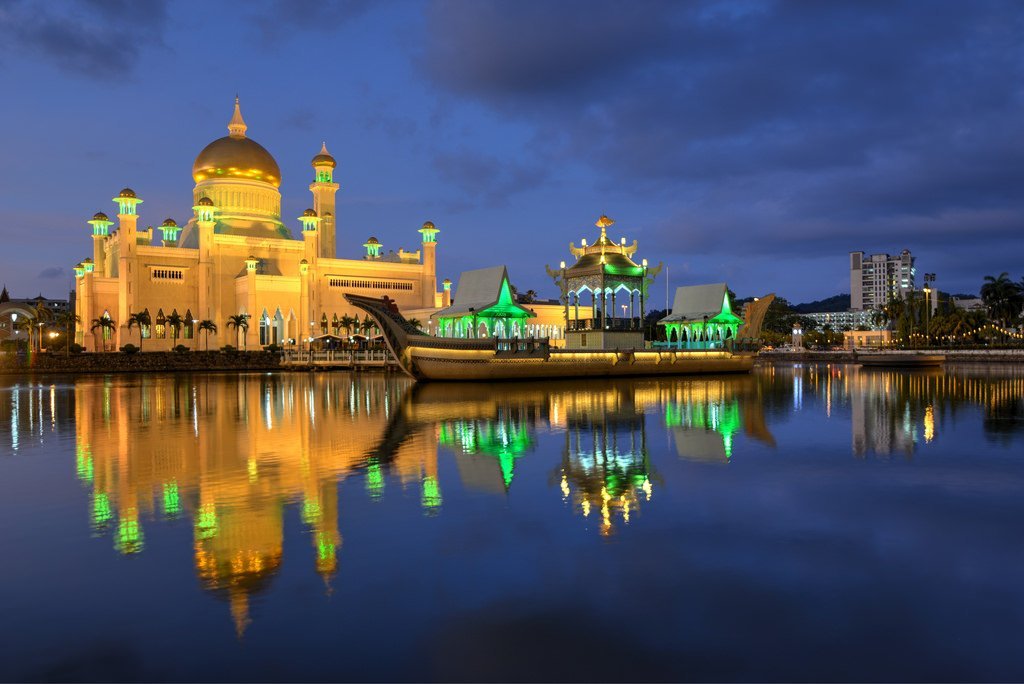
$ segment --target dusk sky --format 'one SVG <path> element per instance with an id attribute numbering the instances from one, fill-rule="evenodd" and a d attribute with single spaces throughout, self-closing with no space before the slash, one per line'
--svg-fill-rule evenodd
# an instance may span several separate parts
<path id="1" fill-rule="evenodd" d="M 741 296 L 775 292 L 797 303 L 849 291 L 848 251 L 914 252 L 919 272 L 936 272 L 943 291 L 976 292 L 985 274 L 1024 275 L 1024 5 L 1012 2 L 677 2 L 527 1 L 347 2 L 280 0 L 247 3 L 138 1 L 33 2 L 4 0 L 0 2 L 0 194 L 3 213 L 0 276 L 15 296 L 67 297 L 74 264 L 91 254 L 89 218 L 97 211 L 116 213 L 110 198 L 127 185 L 142 197 L 140 228 L 191 216 L 192 162 L 204 145 L 224 134 L 238 92 L 250 137 L 267 147 L 281 165 L 284 220 L 299 237 L 298 215 L 310 204 L 311 159 L 324 139 L 337 160 L 339 256 L 360 257 L 366 237 L 376 235 L 388 249 L 418 249 L 420 224 L 429 218 L 439 227 L 439 276 L 456 279 L 461 270 L 505 263 L 517 287 L 555 294 L 543 266 L 571 259 L 566 244 L 597 235 L 594 222 L 603 212 L 616 220 L 610 236 L 640 240 L 638 257 L 667 264 L 670 286 L 725 280 Z"/>

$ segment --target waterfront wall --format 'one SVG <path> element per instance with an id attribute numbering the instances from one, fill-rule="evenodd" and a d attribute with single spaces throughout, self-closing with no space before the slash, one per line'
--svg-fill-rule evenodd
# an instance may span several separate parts
<path id="1" fill-rule="evenodd" d="M 958 350 L 928 349 L 930 350 L 915 350 L 921 353 L 942 354 L 946 356 L 947 362 L 958 363 L 1003 363 L 1024 365 L 1024 349 L 1016 350 L 986 350 L 980 349 Z M 798 352 L 792 351 L 780 352 L 776 351 L 759 353 L 758 358 L 759 363 L 827 362 L 836 363 L 851 363 L 856 362 L 856 354 L 852 351 L 844 350 L 842 351 L 812 351 Z"/>
<path id="2" fill-rule="evenodd" d="M 69 356 L 59 353 L 39 353 L 24 355 L 9 353 L 0 355 L 0 374 L 10 374 L 30 372 L 59 373 L 95 373 L 205 371 L 240 371 L 273 370 L 280 368 L 280 354 L 263 351 L 243 351 L 228 353 L 217 351 L 191 351 L 186 353 L 166 352 L 149 352 L 129 354 L 118 352 L 73 354 Z"/>

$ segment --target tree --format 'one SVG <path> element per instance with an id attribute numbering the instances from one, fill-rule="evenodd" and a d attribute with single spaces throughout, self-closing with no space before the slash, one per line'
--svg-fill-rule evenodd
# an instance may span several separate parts
<path id="1" fill-rule="evenodd" d="M 351 335 L 353 327 L 358 324 L 358 319 L 346 314 L 339 319 L 339 323 L 342 328 L 346 330 L 346 334 Z"/>
<path id="2" fill-rule="evenodd" d="M 241 313 L 242 314 L 233 315 L 228 317 L 227 324 L 227 328 L 235 328 L 236 334 L 236 342 L 237 344 L 239 331 L 247 331 L 249 327 L 248 321 L 249 317 L 249 314 Z M 244 334 L 242 338 L 243 342 L 243 349 L 245 349 L 245 338 Z"/>
<path id="3" fill-rule="evenodd" d="M 996 277 L 986 275 L 980 291 L 981 297 L 988 308 L 991 317 L 1005 327 L 1018 318 L 1024 305 L 1024 292 L 1022 292 L 1021 286 L 1009 279 L 1008 273 L 1004 272 Z"/>
<path id="4" fill-rule="evenodd" d="M 57 315 L 56 323 L 65 329 L 65 356 L 70 355 L 70 350 L 72 342 L 72 331 L 81 321 L 80 316 L 70 311 Z"/>
<path id="5" fill-rule="evenodd" d="M 412 319 L 407 319 L 407 322 L 418 330 L 422 331 L 422 323 L 419 319 L 415 318 L 410 318 Z"/>
<path id="6" fill-rule="evenodd" d="M 375 324 L 368 315 L 366 315 L 360 327 L 366 337 L 369 337 L 371 332 L 375 326 Z"/>
<path id="7" fill-rule="evenodd" d="M 172 348 L 177 346 L 177 340 L 179 332 L 185 321 L 183 317 L 174 310 L 171 314 L 166 317 L 166 325 L 171 328 L 172 334 Z"/>
<path id="8" fill-rule="evenodd" d="M 31 351 L 34 349 L 33 340 L 33 336 L 35 329 L 34 320 L 30 318 L 22 316 L 15 322 L 13 326 L 16 331 L 23 331 L 27 333 L 26 339 L 27 351 Z"/>
<path id="9" fill-rule="evenodd" d="M 209 334 L 211 333 L 216 334 L 218 329 L 216 324 L 212 320 L 204 319 L 198 323 L 198 330 L 205 334 L 206 349 L 208 352 L 209 346 Z"/>
<path id="10" fill-rule="evenodd" d="M 129 331 L 136 325 L 139 329 L 139 349 L 141 352 L 142 348 L 143 330 L 151 324 L 150 314 L 146 310 L 130 314 L 127 321 L 127 327 Z"/>
<path id="11" fill-rule="evenodd" d="M 105 315 L 95 319 L 91 322 L 90 331 L 94 331 L 100 328 L 101 334 L 101 338 L 103 342 L 103 351 L 107 351 L 107 336 L 108 332 L 111 333 L 116 329 L 116 323 L 108 316 Z"/>

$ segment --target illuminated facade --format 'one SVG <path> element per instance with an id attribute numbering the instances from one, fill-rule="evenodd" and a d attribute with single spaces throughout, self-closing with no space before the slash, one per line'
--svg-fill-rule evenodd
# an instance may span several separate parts
<path id="1" fill-rule="evenodd" d="M 218 326 L 220 345 L 294 344 L 308 337 L 331 332 L 336 318 L 357 313 L 342 299 L 345 292 L 392 298 L 407 316 L 425 319 L 443 304 L 443 293 L 436 291 L 436 226 L 428 221 L 420 229 L 420 250 L 384 253 L 380 241 L 373 237 L 363 243 L 367 253 L 360 259 L 337 258 L 336 243 L 351 234 L 338 234 L 336 162 L 324 146 L 312 159 L 311 206 L 298 219 L 302 238 L 296 239 L 281 215 L 281 171 L 268 151 L 248 136 L 237 99 L 227 135 L 207 145 L 194 160 L 193 217 L 183 226 L 168 218 L 157 228 L 138 229 L 138 206 L 143 200 L 127 187 L 113 199 L 118 208 L 117 224 L 100 211 L 90 221 L 93 245 L 92 256 L 76 265 L 76 312 L 81 319 L 76 339 L 90 351 L 141 342 L 142 349 L 168 349 L 178 342 L 192 346 L 198 321 L 209 320 Z M 146 313 L 150 322 L 131 329 L 128 325 L 130 315 Z M 228 318 L 245 315 L 247 327 L 227 329 Z M 93 322 L 106 317 L 113 325 L 93 329 Z"/>
<path id="2" fill-rule="evenodd" d="M 728 286 L 724 283 L 679 287 L 676 291 L 671 313 L 657 323 L 665 328 L 667 346 L 682 349 L 709 349 L 722 347 L 728 339 L 735 339 L 743 320 L 732 311 L 728 295 Z"/>

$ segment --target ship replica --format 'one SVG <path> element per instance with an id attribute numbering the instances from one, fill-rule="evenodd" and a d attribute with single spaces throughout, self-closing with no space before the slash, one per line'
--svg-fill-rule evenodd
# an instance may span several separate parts
<path id="1" fill-rule="evenodd" d="M 644 304 L 649 286 L 662 267 L 649 267 L 646 258 L 639 265 L 631 259 L 638 243 L 612 242 L 606 232 L 612 221 L 603 215 L 596 225 L 601 229 L 599 240 L 588 246 L 586 239 L 579 248 L 569 244 L 577 263 L 547 271 L 561 288 L 564 311 L 564 348 L 553 348 L 548 337 L 525 337 L 526 321 L 535 314 L 517 302 L 503 266 L 466 272 L 460 279 L 454 303 L 434 314 L 439 336 L 428 335 L 407 321 L 390 299 L 345 294 L 346 301 L 368 314 L 380 329 L 385 343 L 405 373 L 418 381 L 512 380 L 734 373 L 747 373 L 752 369 L 758 346 L 753 342 L 772 296 L 764 297 L 747 306 L 746 321 L 732 313 L 725 284 L 679 289 L 672 314 L 663 320 L 667 341 L 647 349 L 643 334 Z"/>

